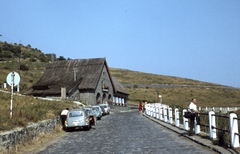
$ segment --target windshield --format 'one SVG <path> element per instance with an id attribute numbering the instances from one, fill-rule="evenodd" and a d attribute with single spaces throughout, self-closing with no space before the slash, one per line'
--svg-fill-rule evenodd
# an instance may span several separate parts
<path id="1" fill-rule="evenodd" d="M 94 107 L 91 109 L 98 111 L 99 111 L 99 108 L 98 107 Z"/>
<path id="2" fill-rule="evenodd" d="M 69 115 L 69 117 L 78 117 L 83 116 L 83 113 L 81 112 L 70 112 Z"/>

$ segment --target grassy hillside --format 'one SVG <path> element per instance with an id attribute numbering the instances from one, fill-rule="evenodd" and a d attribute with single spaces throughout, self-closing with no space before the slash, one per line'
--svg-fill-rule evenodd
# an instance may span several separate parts
<path id="1" fill-rule="evenodd" d="M 230 106 L 240 106 L 240 88 L 234 88 L 216 84 L 183 78 L 168 76 L 161 75 L 151 74 L 123 69 L 114 68 L 110 68 L 110 72 L 112 76 L 116 78 L 119 82 L 123 84 L 129 93 L 129 104 L 137 104 L 141 100 L 146 100 L 149 102 L 159 102 L 159 95 L 162 95 L 163 99 L 163 103 L 171 105 L 182 106 L 187 106 L 189 102 L 192 97 L 196 97 L 198 102 L 198 106 L 206 107 L 219 106 L 225 107 Z M 35 83 L 36 83 L 43 74 L 44 70 L 48 63 L 38 62 L 28 62 L 31 67 L 28 71 L 20 71 L 21 78 L 21 82 L 20 93 L 23 93 Z M 11 66 L 13 67 L 15 63 L 13 62 L 8 62 L 0 63 L 0 82 L 1 80 L 0 87 L 2 87 L 8 73 L 12 71 L 12 69 L 4 69 L 5 65 Z M 151 86 L 155 84 L 155 87 Z M 16 69 L 17 73 L 19 71 Z"/>
<path id="2" fill-rule="evenodd" d="M 117 78 L 119 82 L 123 84 L 129 93 L 130 94 L 129 99 L 130 104 L 135 104 L 141 100 L 146 100 L 150 102 L 160 102 L 158 95 L 162 95 L 162 100 L 164 104 L 172 105 L 177 106 L 182 106 L 184 107 L 188 105 L 192 97 L 197 97 L 198 106 L 205 107 L 220 106 L 224 107 L 233 106 L 240 106 L 240 89 L 230 87 L 211 83 L 194 80 L 183 78 L 169 76 L 159 75 L 133 71 L 124 69 L 110 68 L 110 71 L 113 77 Z M 151 87 L 152 84 L 159 86 L 156 88 Z"/>

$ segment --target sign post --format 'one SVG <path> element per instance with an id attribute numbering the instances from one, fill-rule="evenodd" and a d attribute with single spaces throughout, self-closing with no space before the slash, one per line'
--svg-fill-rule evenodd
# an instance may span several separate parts
<path id="1" fill-rule="evenodd" d="M 10 120 L 12 117 L 12 113 L 13 99 L 13 92 L 14 86 L 18 85 L 20 81 L 20 77 L 18 73 L 13 71 L 9 73 L 6 79 L 8 84 L 11 86 L 11 94 L 10 109 Z"/>

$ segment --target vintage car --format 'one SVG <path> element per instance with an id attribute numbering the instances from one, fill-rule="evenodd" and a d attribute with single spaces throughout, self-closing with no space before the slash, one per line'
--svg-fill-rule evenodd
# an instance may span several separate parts
<path id="1" fill-rule="evenodd" d="M 101 106 L 96 105 L 91 107 L 92 109 L 96 114 L 97 120 L 101 120 L 102 116 L 102 111 L 100 107 Z"/>
<path id="2" fill-rule="evenodd" d="M 100 106 L 102 113 L 103 117 L 104 116 L 107 114 L 103 106 Z"/>
<path id="3" fill-rule="evenodd" d="M 68 112 L 67 117 L 65 123 L 65 130 L 68 131 L 75 129 L 79 129 L 83 128 L 89 130 L 91 130 L 90 129 L 92 125 L 96 125 L 96 118 L 94 118 L 94 115 L 90 114 L 91 113 L 87 110 L 83 108 L 78 108 L 80 109 L 73 109 Z"/>
<path id="4" fill-rule="evenodd" d="M 100 107 L 103 107 L 106 113 L 106 114 L 110 114 L 110 108 L 108 104 L 99 104 Z"/>
<path id="5" fill-rule="evenodd" d="M 97 113 L 90 107 L 83 107 L 84 110 L 88 111 L 89 116 L 91 121 L 92 121 L 92 124 L 94 121 L 94 125 L 96 125 L 97 121 Z"/>

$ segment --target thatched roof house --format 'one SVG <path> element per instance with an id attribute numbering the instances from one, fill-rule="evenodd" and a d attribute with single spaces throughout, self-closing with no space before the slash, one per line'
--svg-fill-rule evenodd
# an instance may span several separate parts
<path id="1" fill-rule="evenodd" d="M 60 97 L 63 99 L 67 98 L 71 98 L 75 100 L 80 100 L 89 104 L 103 103 L 107 102 L 110 103 L 114 103 L 116 99 L 121 99 L 122 103 L 127 103 L 128 93 L 120 83 L 116 79 L 111 77 L 107 63 L 105 58 L 94 58 L 92 59 L 82 59 L 62 61 L 57 61 L 50 64 L 46 69 L 43 75 L 37 83 L 32 86 L 31 90 L 25 94 L 41 97 Z"/>

